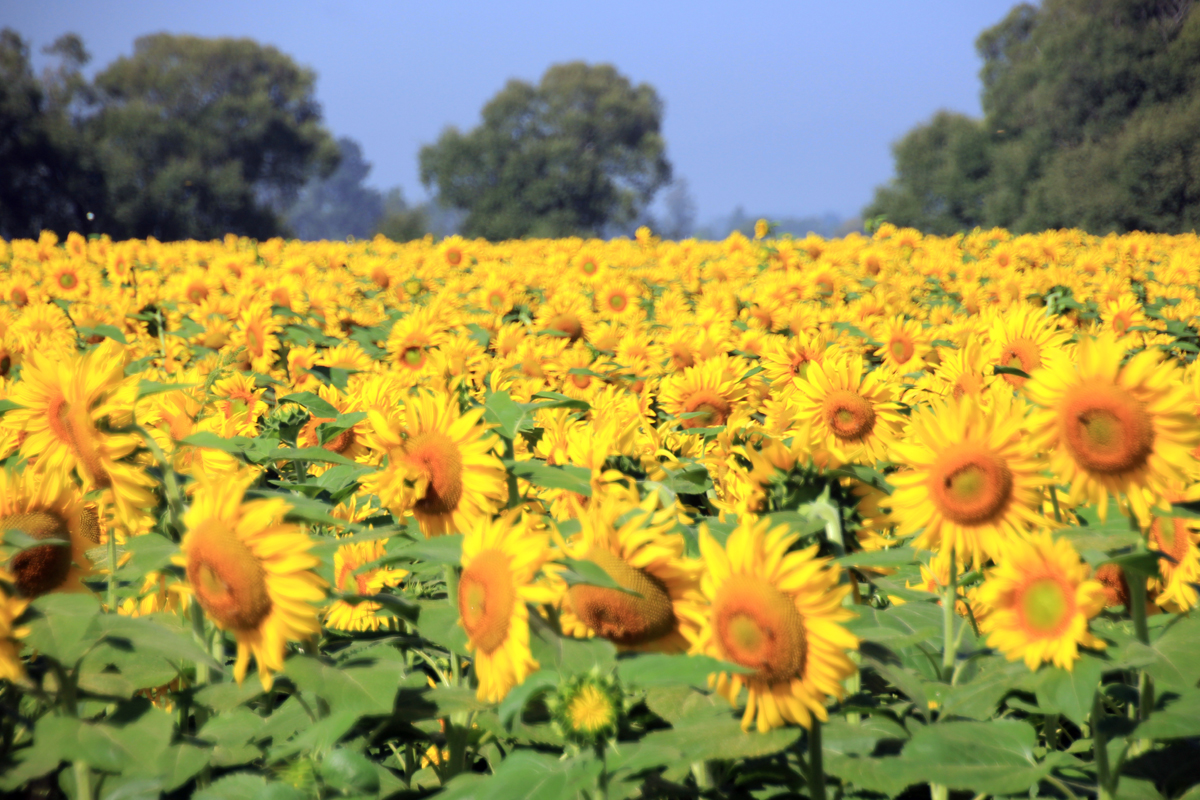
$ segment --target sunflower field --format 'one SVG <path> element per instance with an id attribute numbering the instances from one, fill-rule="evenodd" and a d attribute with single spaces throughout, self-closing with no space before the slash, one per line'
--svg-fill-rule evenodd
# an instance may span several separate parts
<path id="1" fill-rule="evenodd" d="M 871 237 L 776 239 L 762 222 L 753 240 L 661 242 L 643 228 L 633 240 L 257 242 L 244 238 L 170 243 L 44 236 L 0 244 L 0 790 L 14 797 L 131 798 L 772 798 L 1200 798 L 1200 309 L 1200 241 L 1196 236 L 973 233 L 941 239 L 884 224 Z"/>

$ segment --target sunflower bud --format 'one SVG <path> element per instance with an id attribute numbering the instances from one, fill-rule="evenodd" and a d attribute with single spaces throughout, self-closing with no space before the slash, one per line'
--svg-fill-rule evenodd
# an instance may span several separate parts
<path id="1" fill-rule="evenodd" d="M 613 675 L 602 675 L 594 669 L 591 673 L 572 677 L 561 684 L 555 697 L 550 702 L 555 727 L 566 740 L 580 747 L 599 746 L 616 738 L 624 712 L 624 696 L 618 680 Z"/>

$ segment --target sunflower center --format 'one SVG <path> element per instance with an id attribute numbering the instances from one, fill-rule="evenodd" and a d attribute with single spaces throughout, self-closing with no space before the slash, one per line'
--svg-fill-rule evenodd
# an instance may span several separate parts
<path id="1" fill-rule="evenodd" d="M 66 580 L 72 563 L 69 528 L 65 520 L 53 512 L 41 510 L 9 515 L 0 519 L 0 530 L 18 530 L 37 541 L 54 540 L 63 544 L 48 544 L 30 547 L 18 553 L 10 562 L 15 584 L 19 592 L 27 598 L 34 598 L 53 591 Z"/>
<path id="2" fill-rule="evenodd" d="M 1188 552 L 1191 540 L 1185 520 L 1177 518 L 1165 519 L 1155 517 L 1151 524 L 1148 537 L 1150 545 L 1170 558 L 1170 562 L 1165 558 L 1160 559 L 1160 567 L 1165 574 L 1170 572 L 1174 566 L 1182 562 Z"/>
<path id="3" fill-rule="evenodd" d="M 730 578 L 718 592 L 713 607 L 716 637 L 723 655 L 729 661 L 756 670 L 752 678 L 772 683 L 799 677 L 804 672 L 807 650 L 806 633 L 803 620 L 791 599 L 776 588 L 749 576 L 738 575 Z"/>
<path id="4" fill-rule="evenodd" d="M 1001 350 L 1000 363 L 1005 366 L 1020 369 L 1027 373 L 1031 373 L 1041 365 L 1040 349 L 1036 343 L 1027 338 L 1022 337 L 1014 339 Z M 1021 388 L 1027 379 L 1018 375 L 1004 374 L 1002 378 L 1016 388 Z"/>
<path id="5" fill-rule="evenodd" d="M 1074 596 L 1060 580 L 1052 577 L 1038 578 L 1027 585 L 1021 595 L 1018 606 L 1024 624 L 1032 633 L 1046 637 L 1059 635 L 1067 625 L 1074 611 Z"/>
<path id="6" fill-rule="evenodd" d="M 845 440 L 859 439 L 869 434 L 873 429 L 876 419 L 875 411 L 870 402 L 855 392 L 843 389 L 831 392 L 824 401 L 823 408 L 825 422 L 837 438 Z"/>
<path id="7" fill-rule="evenodd" d="M 512 576 L 509 556 L 499 550 L 490 549 L 479 552 L 464 570 L 459 582 L 458 595 L 458 605 L 463 626 L 474 645 L 485 654 L 490 654 L 502 645 L 507 637 L 513 610 L 517 599 Z"/>
<path id="8" fill-rule="evenodd" d="M 421 366 L 424 361 L 425 354 L 423 348 L 416 346 L 411 346 L 404 349 L 402 353 L 402 359 L 408 366 L 415 367 Z"/>
<path id="9" fill-rule="evenodd" d="M 588 275 L 592 275 L 596 273 L 598 269 L 596 262 L 589 259 L 583 262 L 582 267 L 583 272 Z"/>
<path id="10" fill-rule="evenodd" d="M 903 364 L 908 362 L 913 356 L 915 352 L 915 348 L 911 340 L 906 337 L 897 336 L 892 338 L 889 344 L 889 350 L 894 360 L 898 363 Z"/>
<path id="11" fill-rule="evenodd" d="M 943 454 L 931 468 L 928 484 L 932 498 L 943 515 L 951 521 L 966 526 L 976 526 L 996 521 L 1009 505 L 1013 492 L 1013 476 L 1004 459 L 986 448 L 965 443 L 958 449 Z"/>
<path id="12" fill-rule="evenodd" d="M 220 520 L 210 518 L 191 530 L 186 572 L 198 601 L 209 616 L 225 630 L 250 630 L 256 628 L 270 614 L 272 607 L 263 569 L 259 561 L 229 526 Z"/>
<path id="13" fill-rule="evenodd" d="M 59 275 L 58 282 L 61 288 L 68 290 L 75 288 L 78 283 L 78 278 L 72 273 L 66 272 Z"/>
<path id="14" fill-rule="evenodd" d="M 570 341 L 574 342 L 580 339 L 583 334 L 583 327 L 581 322 L 575 314 L 569 312 L 565 312 L 557 315 L 550 320 L 548 327 L 551 330 L 559 331 L 568 335 Z"/>
<path id="15" fill-rule="evenodd" d="M 424 495 L 414 506 L 417 511 L 430 515 L 445 514 L 456 510 L 463 494 L 463 466 L 461 453 L 453 441 L 444 433 L 437 431 L 427 431 L 411 438 L 406 449 L 407 462 L 422 472 L 429 481 Z"/>
<path id="16" fill-rule="evenodd" d="M 463 261 L 463 255 L 461 251 L 456 248 L 451 248 L 446 253 L 445 257 L 448 264 L 452 266 L 457 266 Z"/>
<path id="17" fill-rule="evenodd" d="M 611 700 L 595 686 L 589 684 L 584 686 L 569 703 L 567 715 L 574 730 L 593 733 L 609 726 L 613 723 L 614 709 Z"/>
<path id="18" fill-rule="evenodd" d="M 614 294 L 609 299 L 610 308 L 618 312 L 623 311 L 627 305 L 627 300 L 625 296 L 620 294 Z"/>
<path id="19" fill-rule="evenodd" d="M 687 399 L 684 406 L 686 412 L 700 414 L 701 416 L 689 417 L 682 422 L 683 428 L 714 427 L 726 424 L 731 410 L 730 404 L 718 393 L 707 390 L 700 390 Z"/>
<path id="20" fill-rule="evenodd" d="M 1062 405 L 1061 420 L 1066 447 L 1078 464 L 1088 471 L 1107 475 L 1127 472 L 1143 467 L 1153 450 L 1155 436 L 1152 421 L 1143 404 L 1112 383 L 1091 382 L 1080 385 L 1067 394 Z"/>
<path id="21" fill-rule="evenodd" d="M 597 564 L 621 587 L 637 593 L 637 595 L 610 588 L 579 584 L 572 586 L 568 593 L 572 609 L 581 620 L 598 635 L 620 645 L 633 646 L 647 643 L 667 635 L 675 628 L 676 620 L 670 597 L 663 583 L 654 576 L 632 566 L 608 550 L 592 547 L 584 557 Z"/>

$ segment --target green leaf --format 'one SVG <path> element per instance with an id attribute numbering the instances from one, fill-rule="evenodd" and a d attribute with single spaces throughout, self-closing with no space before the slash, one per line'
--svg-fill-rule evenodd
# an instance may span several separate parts
<path id="1" fill-rule="evenodd" d="M 121 772 L 146 762 L 153 763 L 170 744 L 174 731 L 174 718 L 167 713 L 147 704 L 147 708 L 138 718 L 123 725 L 110 724 L 106 722 L 82 724 L 78 736 L 79 757 L 96 769 L 112 772 Z"/>
<path id="2" fill-rule="evenodd" d="M 528 702 L 538 695 L 555 689 L 559 681 L 559 675 L 555 672 L 542 669 L 528 676 L 524 682 L 513 688 L 500 704 L 498 711 L 501 723 L 506 728 L 511 730 L 513 721 L 518 717 Z"/>
<path id="3" fill-rule="evenodd" d="M 882 550 L 851 553 L 833 560 L 844 567 L 884 567 L 901 566 L 916 563 L 917 557 L 915 550 L 909 546 Z"/>
<path id="4" fill-rule="evenodd" d="M 286 447 L 278 447 L 271 450 L 262 457 L 255 460 L 264 461 L 271 461 L 278 460 L 336 464 L 341 465 L 358 466 L 357 462 L 339 454 L 321 447 L 290 448 Z"/>
<path id="5" fill-rule="evenodd" d="M 126 552 L 131 554 L 130 559 L 121 569 L 127 569 L 138 575 L 144 575 L 149 572 L 162 570 L 171 564 L 171 557 L 180 552 L 180 545 L 157 533 L 151 532 L 144 535 L 129 537 L 126 541 Z"/>
<path id="6" fill-rule="evenodd" d="M 563 408 L 569 408 L 581 411 L 586 411 L 590 409 L 590 404 L 583 400 L 567 396 L 557 392 L 545 391 L 533 394 L 533 398 L 537 400 L 543 400 L 547 402 L 523 404 L 535 410 Z M 607 378 L 603 374 L 596 377 Z"/>
<path id="7" fill-rule="evenodd" d="M 339 747 L 327 754 L 322 760 L 319 771 L 322 780 L 327 786 L 347 794 L 376 794 L 380 787 L 380 780 L 373 763 L 357 751 Z"/>
<path id="8" fill-rule="evenodd" d="M 241 436 L 236 436 L 228 438 L 221 437 L 210 431 L 201 431 L 178 440 L 178 444 L 204 448 L 215 449 L 237 456 L 244 456 L 246 448 L 256 440 Z"/>
<path id="9" fill-rule="evenodd" d="M 184 384 L 179 384 L 163 383 L 152 381 L 143 380 L 139 380 L 138 389 L 138 399 L 166 392 L 186 389 L 195 387 L 201 385 L 196 383 Z"/>
<path id="10" fill-rule="evenodd" d="M 409 544 L 398 547 L 390 558 L 389 562 L 401 559 L 420 561 L 444 565 L 456 566 L 461 562 L 463 535 L 459 534 L 452 534 L 428 539 L 421 539 Z"/>
<path id="11" fill-rule="evenodd" d="M 279 398 L 280 403 L 290 402 L 299 404 L 307 410 L 315 417 L 330 419 L 336 419 L 340 414 L 338 409 L 315 393 L 311 392 L 298 392 Z"/>
<path id="12" fill-rule="evenodd" d="M 569 586 L 580 585 L 589 585 L 614 590 L 641 598 L 640 594 L 617 583 L 600 565 L 588 560 L 576 559 L 564 556 L 556 560 L 559 563 L 565 565 L 567 569 L 560 571 L 559 575 Z"/>
<path id="13" fill-rule="evenodd" d="M 1031 378 L 1030 374 L 1018 368 L 1008 366 L 996 365 L 993 367 L 994 371 L 994 375 L 1011 375 L 1027 379 Z"/>
<path id="14" fill-rule="evenodd" d="M 467 635 L 458 622 L 459 616 L 457 608 L 451 606 L 444 600 L 422 601 L 417 627 L 422 637 L 452 652 L 466 654 Z"/>
<path id="15" fill-rule="evenodd" d="M 903 741 L 909 739 L 909 734 L 900 724 L 885 716 L 870 716 L 855 725 L 840 717 L 833 717 L 822 726 L 822 743 L 824 752 L 856 756 L 868 756 L 873 754 L 879 742 L 888 740 Z"/>
<path id="16" fill-rule="evenodd" d="M 704 465 L 695 462 L 684 465 L 682 469 L 670 469 L 661 483 L 667 488 L 677 494 L 702 495 L 714 487 L 707 469 Z"/>
<path id="17" fill-rule="evenodd" d="M 222 669 L 204 649 L 199 646 L 191 635 L 178 628 L 173 629 L 167 625 L 158 623 L 152 617 L 127 617 L 122 615 L 106 614 L 96 618 L 98 629 L 110 640 L 115 639 L 128 641 L 139 653 L 159 655 L 168 659 L 204 663 L 215 669 Z"/>
<path id="18" fill-rule="evenodd" d="M 379 661 L 360 666 L 345 666 L 331 667 L 310 656 L 294 656 L 285 663 L 285 674 L 302 690 L 324 697 L 334 709 L 351 712 L 356 716 L 384 715 L 392 713 L 397 688 L 405 673 L 403 662 Z"/>
<path id="19" fill-rule="evenodd" d="M 89 338 L 95 336 L 100 336 L 108 338 L 123 344 L 129 344 L 123 332 L 115 326 L 108 324 L 99 324 L 94 326 L 77 328 L 78 334 L 84 338 Z"/>
<path id="20" fill-rule="evenodd" d="M 33 733 L 35 745 L 12 753 L 19 759 L 15 766 L 9 766 L 0 776 L 0 789 L 11 791 L 32 779 L 43 775 L 58 767 L 61 761 L 73 759 L 78 749 L 78 734 L 81 723 L 77 718 L 45 714 L 36 721 Z"/>
<path id="21" fill-rule="evenodd" d="M 879 676 L 883 678 L 912 702 L 916 711 L 928 722 L 929 718 L 929 700 L 920 677 L 914 673 L 898 665 L 888 665 L 874 659 L 864 659 L 864 664 L 870 666 Z"/>
<path id="22" fill-rule="evenodd" d="M 192 800 L 305 800 L 307 796 L 298 789 L 282 783 L 269 783 L 260 775 L 242 772 L 224 776 L 207 787 L 196 791 L 192 796 Z"/>
<path id="23" fill-rule="evenodd" d="M 621 659 L 617 662 L 617 674 L 623 684 L 644 688 L 672 686 L 690 686 L 703 689 L 707 689 L 709 676 L 720 672 L 737 673 L 750 673 L 754 670 L 708 656 L 700 655 L 649 653 Z"/>
<path id="24" fill-rule="evenodd" d="M 170 792 L 180 787 L 203 769 L 209 762 L 208 751 L 193 745 L 184 743 L 171 746 L 159 754 L 155 765 L 157 773 L 162 776 L 162 789 Z"/>
<path id="25" fill-rule="evenodd" d="M 1028 669 L 1023 662 L 1010 662 L 1002 656 L 994 656 L 984 660 L 975 676 L 967 682 L 951 687 L 947 687 L 938 694 L 940 716 L 944 718 L 957 716 L 980 720 L 989 719 L 994 713 L 999 702 L 1016 687 L 1018 681 L 1028 675 Z"/>
<path id="26" fill-rule="evenodd" d="M 40 615 L 28 624 L 29 632 L 24 641 L 26 646 L 56 660 L 68 668 L 72 667 L 104 634 L 93 625 L 100 612 L 99 600 L 89 594 L 72 594 L 54 593 L 38 598 L 31 603 L 31 608 Z"/>
<path id="27" fill-rule="evenodd" d="M 0 400 L 0 416 L 9 411 L 15 409 L 24 408 L 11 400 L 5 399 Z"/>
<path id="28" fill-rule="evenodd" d="M 519 432 L 523 429 L 526 421 L 526 410 L 512 399 L 507 391 L 495 392 L 489 397 L 484 405 L 485 410 L 484 420 L 496 426 L 497 433 L 510 440 L 514 439 Z M 532 430 L 532 424 L 527 429 Z"/>
<path id="29" fill-rule="evenodd" d="M 555 670 L 564 675 L 584 673 L 596 668 L 606 672 L 616 665 L 616 650 L 613 644 L 601 638 L 581 639 L 560 636 L 536 615 L 530 614 L 530 647 L 534 657 L 544 669 Z"/>
<path id="30" fill-rule="evenodd" d="M 507 458 L 504 462 L 506 467 L 515 477 L 526 480 L 535 485 L 544 488 L 566 490 L 589 498 L 592 493 L 590 481 L 591 474 L 589 470 L 573 465 L 554 466 L 538 460 L 515 461 Z"/>
<path id="31" fill-rule="evenodd" d="M 1069 671 L 1056 667 L 1044 668 L 1039 675 L 1035 690 L 1039 707 L 1047 712 L 1062 714 L 1079 726 L 1085 723 L 1092 710 L 1094 694 L 1100 683 L 1101 675 L 1105 668 L 1105 662 L 1089 654 L 1081 653 L 1079 660 L 1075 662 L 1073 670 Z"/>
<path id="32" fill-rule="evenodd" d="M 917 729 L 904 749 L 901 757 L 908 767 L 922 770 L 925 781 L 944 785 L 954 790 L 1001 795 L 1024 793 L 1049 774 L 1050 766 L 1035 759 L 1034 751 L 1038 744 L 1036 730 L 1027 722 L 1014 720 L 993 720 L 986 722 L 949 722 Z"/>
<path id="33" fill-rule="evenodd" d="M 595 758 L 580 756 L 569 759 L 561 759 L 556 756 L 527 750 L 518 750 L 510 753 L 496 768 L 493 776 L 475 786 L 472 795 L 475 800 L 511 800 L 516 797 L 525 800 L 560 800 L 577 796 L 581 789 L 593 789 L 601 765 Z"/>
<path id="34" fill-rule="evenodd" d="M 260 684 L 250 681 L 246 681 L 240 686 L 231 682 L 226 682 L 207 685 L 196 692 L 193 699 L 198 703 L 223 714 L 235 709 L 244 703 L 263 694 Z"/>
<path id="35" fill-rule="evenodd" d="M 650 732 L 634 745 L 622 746 L 622 757 L 614 758 L 609 765 L 613 771 L 623 770 L 635 773 L 666 764 L 715 759 L 727 760 L 764 757 L 792 746 L 800 736 L 800 729 L 793 727 L 778 728 L 765 733 L 744 731 L 730 708 L 724 714 L 704 717 L 684 718 L 671 730 Z"/>
<path id="36" fill-rule="evenodd" d="M 340 414 L 335 420 L 321 423 L 317 426 L 316 431 L 318 438 L 318 443 L 322 446 L 334 440 L 343 433 L 351 429 L 358 423 L 367 418 L 367 412 L 349 412 L 351 413 Z"/>
<path id="37" fill-rule="evenodd" d="M 1168 626 L 1162 634 L 1148 646 L 1136 640 L 1132 640 L 1123 645 L 1115 655 L 1114 668 L 1141 667 L 1154 679 L 1157 689 L 1185 690 L 1194 688 L 1200 679 L 1200 616 L 1178 617 L 1176 622 Z"/>
<path id="38" fill-rule="evenodd" d="M 1169 704 L 1163 710 L 1155 711 L 1149 719 L 1139 724 L 1131 738 L 1161 740 L 1200 736 L 1200 691 L 1191 690 Z"/>

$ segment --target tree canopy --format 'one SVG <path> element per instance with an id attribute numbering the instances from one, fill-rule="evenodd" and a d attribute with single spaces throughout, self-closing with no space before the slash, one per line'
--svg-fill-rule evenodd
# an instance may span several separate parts
<path id="1" fill-rule="evenodd" d="M 1191 0 L 1045 0 L 1040 7 L 1019 4 L 997 25 L 983 32 L 976 43 L 985 66 L 981 68 L 983 120 L 942 112 L 894 144 L 896 174 L 890 184 L 879 188 L 864 216 L 886 215 L 889 221 L 940 233 L 980 226 L 1003 226 L 1021 232 L 1063 227 L 1080 227 L 1096 233 L 1136 230 L 1171 232 L 1194 230 L 1200 222 L 1200 14 L 1194 14 Z"/>
<path id="2" fill-rule="evenodd" d="M 308 241 L 342 239 L 351 236 L 362 239 L 371 237 L 385 212 L 385 203 L 382 192 L 362 185 L 372 166 L 364 160 L 361 146 L 351 138 L 344 137 L 338 140 L 340 159 L 337 169 L 325 179 L 315 175 L 301 191 L 296 202 L 288 211 L 287 222 L 296 238 Z"/>
<path id="3" fill-rule="evenodd" d="M 611 65 L 575 62 L 550 66 L 537 86 L 513 79 L 484 106 L 481 124 L 465 134 L 452 127 L 420 152 L 420 175 L 426 186 L 435 186 L 441 203 L 464 210 L 463 234 L 498 239 L 534 236 L 600 235 L 607 226 L 632 221 L 672 175 L 661 133 L 663 105 L 653 87 L 643 83 L 635 87 Z"/>

